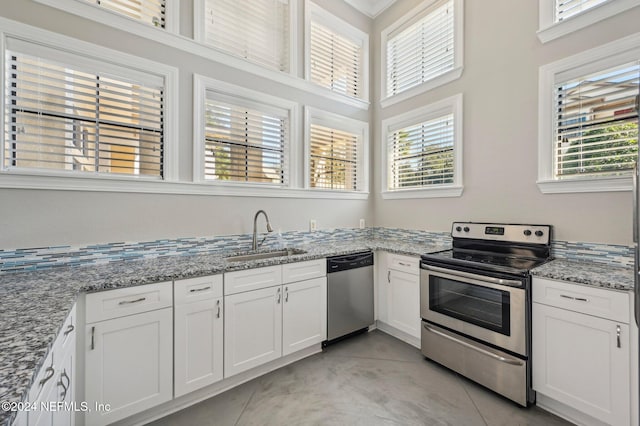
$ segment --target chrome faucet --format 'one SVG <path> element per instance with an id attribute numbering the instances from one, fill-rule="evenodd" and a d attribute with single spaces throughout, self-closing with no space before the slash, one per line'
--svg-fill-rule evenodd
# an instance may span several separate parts
<path id="1" fill-rule="evenodd" d="M 261 212 L 265 217 L 266 221 L 267 232 L 273 232 L 273 230 L 269 221 L 269 219 L 265 211 L 264 210 L 260 210 L 254 215 L 253 231 L 252 250 L 256 250 L 258 248 L 257 237 L 257 222 L 258 216 L 259 216 Z M 264 238 L 261 243 L 260 244 L 264 243 Z M 265 238 L 266 240 L 266 235 Z"/>

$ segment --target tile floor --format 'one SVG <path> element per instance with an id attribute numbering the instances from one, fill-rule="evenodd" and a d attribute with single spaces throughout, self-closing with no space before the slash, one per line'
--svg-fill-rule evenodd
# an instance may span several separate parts
<path id="1" fill-rule="evenodd" d="M 374 331 L 330 346 L 325 351 L 258 378 L 224 393 L 152 423 L 153 426 L 177 425 L 288 425 L 469 425 L 569 425 L 565 421 L 536 407 L 525 409 L 424 358 L 420 351 L 380 331 Z"/>

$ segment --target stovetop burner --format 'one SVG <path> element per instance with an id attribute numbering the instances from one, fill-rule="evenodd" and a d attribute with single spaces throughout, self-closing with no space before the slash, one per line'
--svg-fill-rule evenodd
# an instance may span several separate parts
<path id="1" fill-rule="evenodd" d="M 484 252 L 460 249 L 453 249 L 421 256 L 423 260 L 452 261 L 456 263 L 462 263 L 479 268 L 484 268 L 488 267 L 493 270 L 504 270 L 504 272 L 523 274 L 536 267 L 545 263 L 549 259 L 545 259 L 508 255 L 491 252 Z"/>

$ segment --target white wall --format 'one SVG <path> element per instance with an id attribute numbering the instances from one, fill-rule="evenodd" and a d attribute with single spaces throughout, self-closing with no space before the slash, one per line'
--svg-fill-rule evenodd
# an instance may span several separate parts
<path id="1" fill-rule="evenodd" d="M 121 241 L 141 241 L 164 238 L 219 235 L 251 232 L 254 214 L 259 208 L 267 211 L 274 226 L 284 231 L 308 229 L 309 218 L 317 219 L 318 228 L 357 227 L 361 217 L 372 223 L 368 200 L 329 200 L 148 194 L 126 193 L 0 189 L 0 249 Z M 30 0 L 2 1 L 0 16 L 93 43 L 178 67 L 180 72 L 180 142 L 179 156 L 180 178 L 187 181 L 191 178 L 192 156 L 192 75 L 197 73 L 296 101 L 303 105 L 309 105 L 361 120 L 369 120 L 369 112 L 361 110 L 299 90 L 193 55 L 72 15 L 41 5 Z M 341 1 L 318 0 L 319 4 L 368 33 L 373 22 Z M 181 0 L 181 33 L 186 36 L 192 32 L 192 1 Z M 299 69 L 302 76 L 303 32 L 299 36 Z M 302 128 L 300 124 L 292 142 L 302 145 Z M 299 11 L 299 28 L 303 30 L 303 9 L 301 0 Z"/>
<path id="2" fill-rule="evenodd" d="M 464 72 L 459 80 L 385 109 L 374 106 L 374 122 L 459 93 L 464 94 L 464 194 L 458 198 L 398 200 L 382 200 L 380 196 L 380 129 L 378 125 L 373 127 L 374 159 L 374 222 L 380 226 L 449 231 L 452 221 L 461 220 L 553 224 L 557 239 L 618 244 L 632 244 L 632 201 L 630 192 L 575 194 L 542 194 L 537 187 L 537 124 L 538 70 L 539 66 L 639 31 L 640 6 L 590 27 L 543 45 L 536 36 L 538 24 L 538 0 L 465 0 Z M 421 1 L 400 0 L 374 21 L 374 81 L 379 81 L 380 69 L 379 58 L 380 32 Z M 380 100 L 380 90 L 378 84 L 374 88 L 374 101 Z"/>

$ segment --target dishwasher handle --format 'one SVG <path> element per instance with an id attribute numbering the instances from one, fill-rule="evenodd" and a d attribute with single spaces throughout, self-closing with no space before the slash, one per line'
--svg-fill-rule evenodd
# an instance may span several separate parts
<path id="1" fill-rule="evenodd" d="M 331 257 L 327 258 L 327 273 L 331 273 L 368 266 L 372 266 L 374 263 L 372 252 L 361 253 Z"/>

